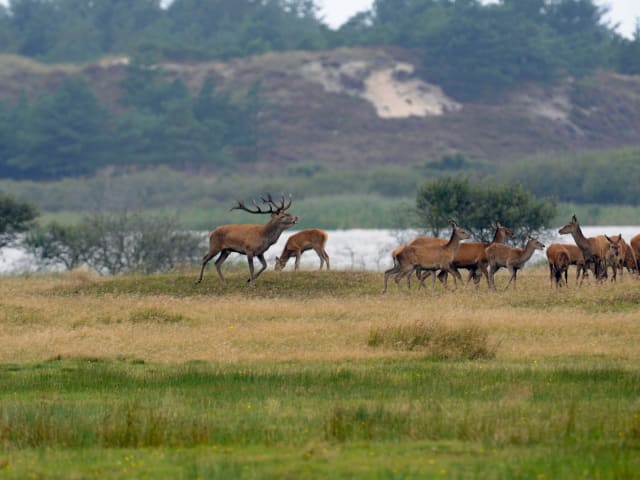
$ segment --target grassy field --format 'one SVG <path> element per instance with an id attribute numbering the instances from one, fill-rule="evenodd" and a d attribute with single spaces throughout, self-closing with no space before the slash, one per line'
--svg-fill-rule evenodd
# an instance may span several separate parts
<path id="1" fill-rule="evenodd" d="M 392 289 L 382 296 L 382 274 L 356 271 L 266 273 L 249 289 L 244 270 L 227 273 L 228 283 L 221 286 L 211 268 L 200 285 L 193 284 L 197 272 L 100 278 L 79 271 L 53 276 L 0 277 L 0 478 L 161 478 L 171 479 L 226 478 L 450 478 L 515 479 L 596 478 L 611 479 L 640 478 L 640 282 L 626 274 L 621 283 L 552 290 L 545 268 L 529 268 L 520 273 L 517 291 L 488 293 L 485 287 L 444 291 Z M 505 274 L 498 275 L 498 287 L 506 285 Z"/>

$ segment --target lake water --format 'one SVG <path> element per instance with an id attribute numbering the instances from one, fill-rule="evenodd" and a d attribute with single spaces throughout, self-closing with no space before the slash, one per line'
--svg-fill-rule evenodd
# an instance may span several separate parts
<path id="1" fill-rule="evenodd" d="M 417 236 L 417 232 L 412 230 L 362 229 L 350 229 L 346 230 L 330 230 L 326 249 L 330 257 L 332 270 L 357 270 L 384 271 L 392 266 L 390 252 L 396 247 L 409 241 Z M 0 274 L 15 274 L 38 271 L 38 267 L 33 258 L 20 249 L 6 248 L 0 251 Z M 640 226 L 606 226 L 590 227 L 582 227 L 584 235 L 588 237 L 606 234 L 611 236 L 621 234 L 627 241 L 640 232 Z M 280 255 L 288 237 L 296 231 L 285 231 L 277 243 L 271 247 L 265 255 L 270 269 L 274 267 L 275 257 Z M 555 229 L 540 239 L 547 245 L 554 242 L 573 243 L 572 235 L 559 235 Z M 301 268 L 314 269 L 319 267 L 319 259 L 313 250 L 302 255 Z M 544 252 L 537 251 L 528 264 L 534 264 L 545 259 Z M 246 262 L 245 257 L 233 253 L 227 261 Z M 291 258 L 285 269 L 292 269 L 295 261 Z M 202 254 L 207 252 L 204 246 Z M 203 238 L 207 235 L 203 233 Z"/>

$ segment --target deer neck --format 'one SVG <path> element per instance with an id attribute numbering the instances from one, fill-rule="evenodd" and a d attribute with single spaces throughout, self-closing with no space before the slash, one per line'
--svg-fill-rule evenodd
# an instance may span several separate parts
<path id="1" fill-rule="evenodd" d="M 450 251 L 455 252 L 458 248 L 460 244 L 461 240 L 461 239 L 454 230 L 451 235 L 450 239 L 444 247 L 446 249 Z"/>
<path id="2" fill-rule="evenodd" d="M 281 218 L 272 218 L 263 228 L 263 237 L 268 245 L 271 245 L 277 241 L 282 233 L 287 227 L 283 223 Z"/>
<path id="3" fill-rule="evenodd" d="M 505 231 L 501 229 L 503 228 L 497 228 L 493 238 L 494 239 L 490 242 L 494 244 L 499 243 L 504 243 L 506 238 Z"/>
<path id="4" fill-rule="evenodd" d="M 528 241 L 523 251 L 522 252 L 518 263 L 525 263 L 530 259 L 533 254 L 535 250 L 535 248 L 532 241 Z"/>
<path id="5" fill-rule="evenodd" d="M 576 225 L 575 230 L 571 232 L 573 238 L 577 246 L 583 250 L 591 251 L 591 246 L 588 239 L 584 235 L 579 225 Z"/>

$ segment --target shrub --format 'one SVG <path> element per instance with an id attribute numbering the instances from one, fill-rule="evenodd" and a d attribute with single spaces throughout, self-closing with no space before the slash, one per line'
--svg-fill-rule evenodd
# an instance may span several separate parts
<path id="1" fill-rule="evenodd" d="M 469 326 L 454 328 L 431 321 L 427 322 L 419 321 L 412 324 L 398 324 L 374 329 L 369 333 L 368 345 L 372 347 L 384 346 L 402 350 L 412 351 L 419 349 L 424 349 L 430 357 L 442 359 L 469 359 L 469 360 L 494 358 L 496 347 L 491 345 L 488 338 L 488 333 L 475 326 Z"/>

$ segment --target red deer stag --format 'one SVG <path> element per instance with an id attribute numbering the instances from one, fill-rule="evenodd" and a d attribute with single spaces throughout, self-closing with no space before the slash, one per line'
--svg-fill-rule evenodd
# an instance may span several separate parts
<path id="1" fill-rule="evenodd" d="M 576 266 L 576 286 L 581 286 L 585 278 L 588 278 L 588 270 L 581 250 L 576 245 L 568 244 L 554 243 L 549 246 L 546 251 L 550 272 L 550 282 L 553 282 L 554 273 L 557 269 L 557 265 L 561 265 L 557 261 L 557 251 L 562 250 L 568 254 L 569 258 L 569 266 L 574 265 Z M 568 270 L 565 273 L 565 282 L 568 286 L 567 280 Z"/>
<path id="2" fill-rule="evenodd" d="M 563 283 L 563 273 L 564 275 L 564 283 L 568 288 L 568 269 L 571 263 L 571 259 L 569 251 L 564 244 L 554 243 L 547 248 L 546 253 L 550 274 L 550 281 L 553 286 L 554 279 L 556 288 L 561 287 Z"/>
<path id="3" fill-rule="evenodd" d="M 609 244 L 604 236 L 592 237 L 586 238 L 581 229 L 575 213 L 570 222 L 564 226 L 559 231 L 560 234 L 571 234 L 576 244 L 583 253 L 584 260 L 586 265 L 591 265 L 596 281 L 600 281 L 607 278 L 606 260 L 609 250 Z"/>
<path id="4" fill-rule="evenodd" d="M 388 276 L 395 275 L 394 279 L 398 285 L 402 277 L 413 272 L 417 269 L 434 271 L 441 270 L 445 270 L 461 281 L 462 279 L 459 272 L 453 268 L 452 264 L 453 258 L 460 245 L 461 240 L 467 239 L 471 236 L 467 231 L 457 225 L 454 221 L 450 221 L 452 232 L 449 241 L 443 244 L 440 241 L 436 242 L 425 242 L 421 244 L 408 245 L 399 252 L 395 258 L 396 264 L 385 272 L 383 294 L 387 289 Z M 431 286 L 435 288 L 435 275 Z"/>
<path id="5" fill-rule="evenodd" d="M 201 271 L 196 283 L 201 283 L 205 267 L 210 260 L 220 252 L 219 256 L 215 262 L 215 266 L 221 282 L 226 283 L 220 269 L 221 265 L 232 252 L 243 254 L 247 256 L 250 274 L 249 281 L 252 287 L 256 278 L 268 267 L 263 255 L 268 248 L 276 242 L 284 230 L 291 227 L 297 223 L 298 217 L 285 212 L 291 207 L 292 199 L 285 206 L 285 200 L 283 196 L 279 205 L 275 203 L 270 194 L 266 198 L 262 198 L 263 203 L 269 206 L 264 210 L 254 202 L 255 209 L 247 208 L 244 203 L 238 201 L 236 206 L 231 209 L 243 210 L 253 214 L 270 214 L 271 218 L 266 225 L 248 224 L 230 224 L 217 227 L 209 234 L 209 249 L 207 254 L 203 257 Z M 254 274 L 254 257 L 258 258 L 262 266 L 258 272 Z"/>
<path id="6" fill-rule="evenodd" d="M 328 234 L 324 230 L 318 229 L 307 229 L 292 235 L 288 239 L 280 257 L 276 257 L 275 271 L 279 271 L 283 269 L 290 257 L 295 256 L 295 270 L 298 270 L 301 256 L 303 252 L 313 249 L 320 258 L 320 271 L 326 261 L 326 269 L 330 270 L 329 260 L 329 256 L 324 248 L 328 238 Z"/>
<path id="7" fill-rule="evenodd" d="M 505 267 L 509 270 L 511 276 L 504 290 L 507 290 L 513 280 L 514 288 L 516 290 L 517 273 L 531 257 L 536 249 L 541 250 L 545 248 L 544 244 L 530 236 L 524 249 L 510 247 L 503 244 L 493 244 L 487 247 L 486 251 L 489 263 L 489 282 L 491 290 L 496 290 L 495 283 L 495 274 L 500 268 Z"/>

